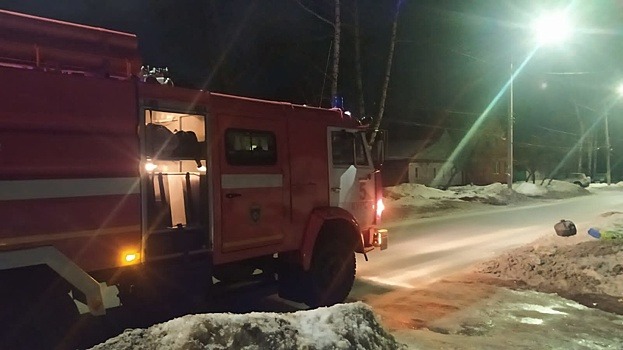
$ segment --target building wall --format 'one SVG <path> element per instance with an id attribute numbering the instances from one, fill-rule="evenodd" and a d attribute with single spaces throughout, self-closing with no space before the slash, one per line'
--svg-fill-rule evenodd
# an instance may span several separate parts
<path id="1" fill-rule="evenodd" d="M 422 184 L 429 186 L 441 170 L 444 163 L 439 161 L 429 161 L 425 162 L 411 162 L 408 166 L 408 182 Z M 460 185 L 464 184 L 464 175 L 462 171 L 458 171 L 455 175 L 449 185 Z M 447 172 L 441 174 L 440 183 L 442 185 L 447 185 L 452 173 Z"/>
<path id="2" fill-rule="evenodd" d="M 408 171 L 409 159 L 387 159 L 383 164 L 381 171 L 383 185 L 384 187 L 393 186 L 408 182 Z"/>
<path id="3" fill-rule="evenodd" d="M 468 168 L 466 176 L 467 182 L 479 185 L 485 185 L 497 182 L 502 183 L 507 183 L 507 165 L 506 158 L 503 159 L 481 159 L 473 161 L 471 165 Z"/>

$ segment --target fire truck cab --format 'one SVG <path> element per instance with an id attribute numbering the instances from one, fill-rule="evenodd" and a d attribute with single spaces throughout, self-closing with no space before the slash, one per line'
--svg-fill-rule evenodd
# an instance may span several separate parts
<path id="1" fill-rule="evenodd" d="M 348 295 L 355 277 L 355 252 L 364 254 L 375 247 L 387 248 L 387 231 L 379 228 L 383 204 L 377 149 L 366 144 L 368 128 L 340 110 L 260 100 L 176 87 L 149 71 L 142 70 L 134 35 L 29 16 L 0 10 L 0 102 L 0 230 L 0 323 L 32 330 L 27 321 L 14 322 L 28 316 L 52 338 L 76 315 L 80 304 L 93 315 L 105 314 L 105 309 L 140 300 L 144 291 L 174 286 L 185 290 L 209 290 L 214 284 L 233 284 L 260 276 L 278 282 L 280 296 L 316 307 L 342 302 Z M 0 336 L 7 337 L 14 331 L 2 328 Z M 34 308 L 38 300 L 46 300 L 46 307 Z"/>

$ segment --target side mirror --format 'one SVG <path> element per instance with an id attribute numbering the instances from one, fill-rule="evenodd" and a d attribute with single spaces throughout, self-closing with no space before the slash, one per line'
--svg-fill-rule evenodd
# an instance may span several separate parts
<path id="1" fill-rule="evenodd" d="M 375 141 L 371 148 L 371 153 L 373 164 L 376 169 L 380 169 L 385 159 L 386 138 L 386 134 L 384 130 L 378 130 L 375 139 Z"/>

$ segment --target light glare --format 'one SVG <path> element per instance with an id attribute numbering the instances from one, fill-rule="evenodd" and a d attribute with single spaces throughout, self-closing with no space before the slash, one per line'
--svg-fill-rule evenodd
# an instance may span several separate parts
<path id="1" fill-rule="evenodd" d="M 572 27 L 570 21 L 564 12 L 556 12 L 541 16 L 533 23 L 533 28 L 537 42 L 541 45 L 550 45 L 564 42 L 570 35 Z"/>
<path id="2" fill-rule="evenodd" d="M 381 217 L 382 214 L 385 208 L 382 198 L 377 201 L 376 212 L 377 217 Z"/>
<path id="3" fill-rule="evenodd" d="M 136 260 L 137 256 L 136 254 L 127 254 L 125 257 L 125 261 L 127 262 L 131 262 L 135 260 Z"/>
<path id="4" fill-rule="evenodd" d="M 157 165 L 150 161 L 148 161 L 145 165 L 145 170 L 149 172 L 150 172 L 154 171 L 157 167 Z"/>

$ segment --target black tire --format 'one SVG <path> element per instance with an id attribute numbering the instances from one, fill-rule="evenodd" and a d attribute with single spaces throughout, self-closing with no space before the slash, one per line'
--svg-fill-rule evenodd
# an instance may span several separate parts
<path id="1" fill-rule="evenodd" d="M 301 265 L 280 261 L 277 269 L 278 279 L 278 293 L 280 297 L 289 300 L 299 303 L 307 303 L 308 281 L 308 274 L 303 269 Z"/>
<path id="2" fill-rule="evenodd" d="M 354 282 L 356 270 L 356 265 L 354 249 L 354 241 L 348 237 L 340 237 L 336 235 L 322 235 L 315 245 L 310 268 L 308 272 L 308 292 L 306 304 L 313 308 L 324 306 L 330 306 L 344 301 L 350 292 Z"/>
<path id="3" fill-rule="evenodd" d="M 2 305 L 3 310 L 0 316 L 0 321 L 3 326 L 0 332 L 0 344 L 6 345 L 8 349 L 62 349 L 71 347 L 67 342 L 70 337 L 71 330 L 77 320 L 79 315 L 76 304 L 66 291 L 59 290 L 38 294 L 30 292 L 12 294 L 8 305 Z"/>

